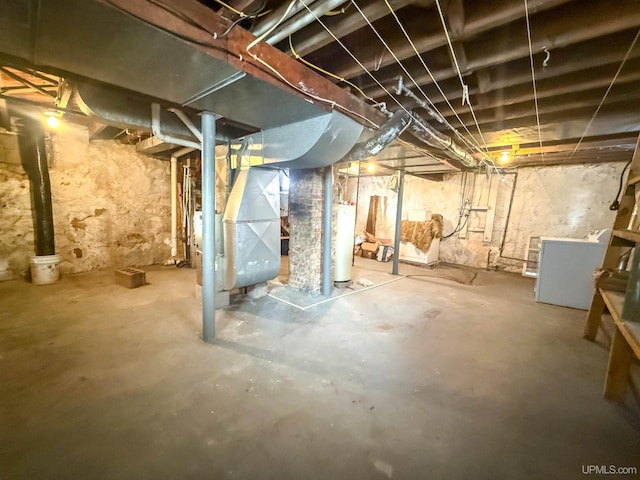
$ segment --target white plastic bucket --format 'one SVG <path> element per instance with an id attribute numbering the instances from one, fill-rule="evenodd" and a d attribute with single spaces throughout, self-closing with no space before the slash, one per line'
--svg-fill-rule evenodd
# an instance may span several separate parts
<path id="1" fill-rule="evenodd" d="M 41 256 L 30 256 L 30 266 L 32 282 L 35 285 L 45 285 L 54 283 L 58 281 L 60 277 L 60 274 L 58 266 L 61 260 L 59 255 L 45 255 Z"/>

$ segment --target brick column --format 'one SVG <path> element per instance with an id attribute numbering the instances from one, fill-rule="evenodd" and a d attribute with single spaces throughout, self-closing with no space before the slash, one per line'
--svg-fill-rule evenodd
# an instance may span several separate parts
<path id="1" fill-rule="evenodd" d="M 289 287 L 315 295 L 321 294 L 322 278 L 322 226 L 323 204 L 323 169 L 313 169 L 295 170 L 290 170 L 289 213 L 290 232 L 289 249 Z"/>

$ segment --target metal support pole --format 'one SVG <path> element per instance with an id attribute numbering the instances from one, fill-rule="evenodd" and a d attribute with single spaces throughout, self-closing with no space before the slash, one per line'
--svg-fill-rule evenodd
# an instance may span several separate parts
<path id="1" fill-rule="evenodd" d="M 203 323 L 202 334 L 204 342 L 211 342 L 215 337 L 215 293 L 216 289 L 215 282 L 215 209 L 216 203 L 215 180 L 215 115 L 205 111 L 202 115 L 202 132 L 203 136 L 202 151 L 202 257 L 202 293 Z"/>
<path id="2" fill-rule="evenodd" d="M 325 167 L 324 178 L 324 196 L 323 219 L 323 247 L 322 270 L 322 294 L 328 297 L 331 293 L 331 255 L 332 233 L 332 183 L 333 177 L 332 166 Z"/>
<path id="3" fill-rule="evenodd" d="M 400 169 L 399 180 L 397 204 L 395 225 L 394 244 L 393 261 L 392 274 L 397 275 L 398 273 L 399 256 L 400 248 L 400 235 L 402 215 L 403 192 L 404 188 L 404 179 L 405 171 Z"/>

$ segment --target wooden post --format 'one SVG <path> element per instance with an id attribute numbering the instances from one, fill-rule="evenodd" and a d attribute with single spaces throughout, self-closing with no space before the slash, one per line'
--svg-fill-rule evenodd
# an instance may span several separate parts
<path id="1" fill-rule="evenodd" d="M 595 341 L 601 322 L 601 317 L 605 308 L 605 303 L 598 289 L 596 290 L 593 297 L 591 306 L 589 310 L 584 330 L 583 337 L 591 341 Z"/>
<path id="2" fill-rule="evenodd" d="M 604 391 L 604 397 L 611 400 L 622 400 L 628 383 L 629 374 L 632 357 L 632 350 L 618 327 L 616 328 L 610 352 L 607 374 Z"/>

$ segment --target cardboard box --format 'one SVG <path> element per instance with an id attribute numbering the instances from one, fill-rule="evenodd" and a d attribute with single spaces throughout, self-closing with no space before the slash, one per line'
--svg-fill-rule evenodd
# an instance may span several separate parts
<path id="1" fill-rule="evenodd" d="M 364 242 L 361 245 L 362 250 L 368 252 L 375 252 L 378 250 L 379 244 L 380 243 Z"/>

